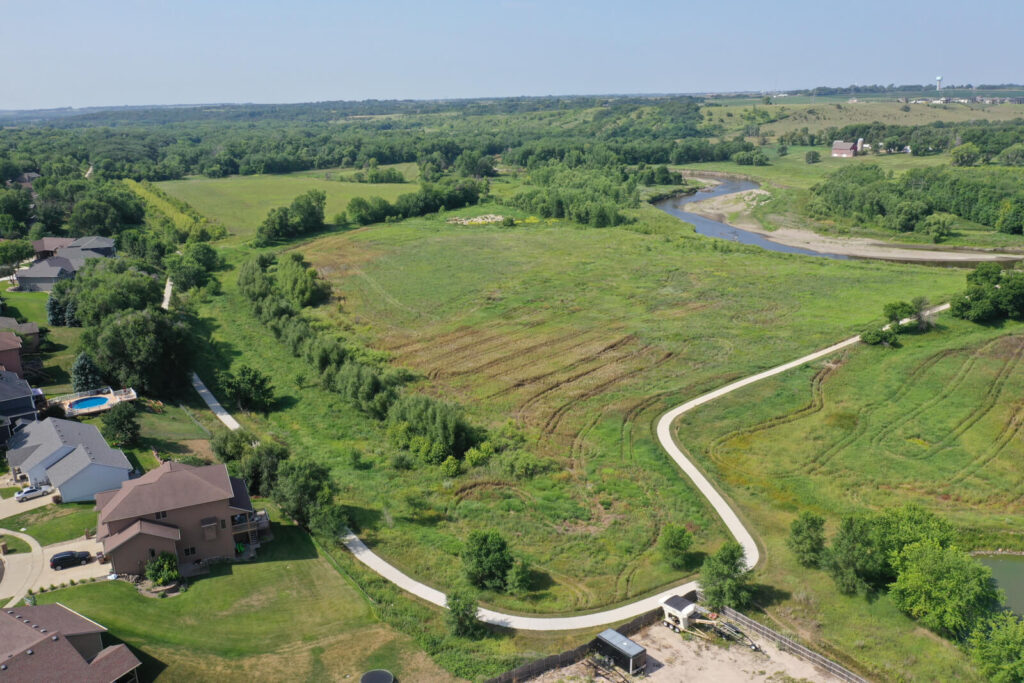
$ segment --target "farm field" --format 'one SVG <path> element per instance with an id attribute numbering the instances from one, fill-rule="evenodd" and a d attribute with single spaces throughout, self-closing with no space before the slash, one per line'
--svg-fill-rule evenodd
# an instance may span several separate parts
<path id="1" fill-rule="evenodd" d="M 398 184 L 373 184 L 341 182 L 303 174 L 234 176 L 228 178 L 214 179 L 198 177 L 158 183 L 158 187 L 171 195 L 188 203 L 200 213 L 224 225 L 230 234 L 225 244 L 237 244 L 249 240 L 270 209 L 288 205 L 297 196 L 311 189 L 323 190 L 327 196 L 325 215 L 329 221 L 347 206 L 349 200 L 357 196 L 379 196 L 392 201 L 402 194 L 415 191 L 416 186 L 408 183 Z"/>
<path id="2" fill-rule="evenodd" d="M 864 625 L 896 611 L 887 595 L 875 601 L 837 595 L 832 580 L 823 572 L 800 567 L 784 544 L 790 521 L 805 508 L 825 516 L 832 532 L 842 514 L 912 501 L 953 521 L 959 531 L 962 548 L 1021 547 L 1024 532 L 1019 515 L 1024 485 L 1017 466 L 1024 449 L 1020 428 L 1024 367 L 1020 364 L 1024 327 L 1016 322 L 994 330 L 942 316 L 937 329 L 922 335 L 903 335 L 900 350 L 863 347 L 744 389 L 685 416 L 676 425 L 677 438 L 709 476 L 728 492 L 755 526 L 768 551 L 760 576 L 778 591 L 777 604 L 769 611 L 797 632 L 811 634 L 843 653 L 873 652 L 871 661 L 858 660 L 863 668 L 885 678 L 943 678 L 942 666 L 964 667 L 948 642 L 925 658 L 920 642 L 890 628 L 875 632 Z M 955 677 L 977 677 L 966 669 Z M 900 665 L 899 652 L 912 654 Z"/>
<path id="3" fill-rule="evenodd" d="M 131 646 L 144 665 L 140 672 L 144 680 L 172 681 L 189 680 L 247 681 L 256 680 L 341 680 L 347 676 L 356 681 L 365 670 L 385 667 L 404 680 L 452 681 L 456 680 L 428 659 L 410 638 L 377 621 L 363 597 L 336 572 L 305 532 L 275 520 L 274 540 L 264 545 L 256 562 L 216 566 L 210 575 L 194 582 L 187 592 L 164 600 L 145 598 L 125 582 L 100 582 L 39 594 L 39 603 L 60 602 L 108 627 L 112 635 Z"/>
<path id="4" fill-rule="evenodd" d="M 705 118 L 726 127 L 727 132 L 733 133 L 742 131 L 747 122 L 742 115 L 755 109 L 779 120 L 760 123 L 761 134 L 771 137 L 806 127 L 811 132 L 818 132 L 830 127 L 841 127 L 855 123 L 874 122 L 896 125 L 926 125 L 937 121 L 959 123 L 979 120 L 1006 121 L 1024 117 L 1024 105 L 1016 104 L 904 104 L 896 102 L 864 101 L 849 103 L 850 96 L 816 99 L 813 103 L 805 98 L 777 98 L 768 106 L 757 100 L 703 108 Z M 909 107 L 909 111 L 902 111 L 903 106 Z"/>
<path id="5" fill-rule="evenodd" d="M 689 525 L 696 533 L 702 550 L 713 550 L 722 538 L 718 523 L 666 459 L 650 435 L 650 421 L 672 402 L 803 351 L 835 340 L 871 321 L 894 290 L 940 298 L 959 288 L 963 276 L 955 271 L 863 263 L 839 263 L 760 254 L 755 250 L 688 237 L 692 230 L 648 207 L 640 211 L 659 234 L 647 235 L 630 230 L 578 230 L 567 224 L 536 224 L 514 229 L 452 227 L 435 217 L 334 234 L 298 247 L 335 284 L 339 301 L 317 311 L 326 321 L 349 330 L 424 377 L 421 389 L 453 398 L 469 408 L 472 420 L 495 428 L 511 417 L 524 427 L 531 446 L 553 469 L 532 479 L 511 477 L 496 463 L 458 478 L 450 489 L 433 469 L 404 474 L 391 468 L 378 428 L 304 377 L 308 369 L 267 337 L 237 296 L 232 272 L 224 275 L 225 295 L 205 306 L 213 342 L 206 368 L 224 361 L 274 367 L 283 408 L 266 418 L 272 431 L 293 445 L 331 463 L 360 517 L 364 537 L 397 564 L 444 587 L 459 578 L 454 556 L 469 529 L 515 525 L 512 543 L 543 574 L 546 588 L 522 599 L 496 595 L 487 597 L 504 608 L 530 612 L 577 611 L 619 602 L 683 577 L 664 566 L 653 549 L 660 526 L 670 521 Z M 345 461 L 351 445 L 363 450 L 367 464 L 358 469 Z"/>

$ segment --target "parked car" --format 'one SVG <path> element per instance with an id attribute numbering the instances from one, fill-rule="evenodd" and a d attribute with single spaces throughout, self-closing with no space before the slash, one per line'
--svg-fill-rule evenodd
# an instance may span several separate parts
<path id="1" fill-rule="evenodd" d="M 17 492 L 14 497 L 17 502 L 24 502 L 32 499 L 49 495 L 53 493 L 53 488 L 47 484 L 41 487 L 27 487 Z"/>
<path id="2" fill-rule="evenodd" d="M 91 553 L 84 551 L 65 551 L 53 555 L 50 560 L 50 565 L 51 569 L 58 570 L 77 565 L 86 565 L 91 559 Z"/>

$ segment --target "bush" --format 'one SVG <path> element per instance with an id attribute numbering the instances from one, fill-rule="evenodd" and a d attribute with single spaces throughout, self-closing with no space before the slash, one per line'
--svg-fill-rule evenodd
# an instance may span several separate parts
<path id="1" fill-rule="evenodd" d="M 507 576 L 513 564 L 513 558 L 504 538 L 497 531 L 472 531 L 468 538 L 462 556 L 467 577 L 473 586 L 501 591 L 505 586 Z"/>
<path id="2" fill-rule="evenodd" d="M 815 150 L 808 150 L 805 155 L 805 163 L 812 164 L 819 163 L 821 159 L 820 153 Z"/>
<path id="3" fill-rule="evenodd" d="M 135 405 L 129 402 L 119 402 L 101 416 L 102 432 L 108 441 L 117 446 L 131 446 L 137 443 L 140 435 L 140 427 L 136 419 L 137 413 Z"/>
<path id="4" fill-rule="evenodd" d="M 161 552 L 159 555 L 148 562 L 145 568 L 145 577 L 152 583 L 157 586 L 165 586 L 173 583 L 177 581 L 181 578 L 178 568 L 177 559 L 174 555 L 168 552 Z"/>
<path id="5" fill-rule="evenodd" d="M 477 599 L 470 591 L 461 588 L 450 591 L 446 600 L 447 612 L 445 617 L 452 635 L 473 638 L 482 633 L 482 627 L 477 618 L 479 607 Z"/>
<path id="6" fill-rule="evenodd" d="M 680 570 L 686 568 L 689 558 L 689 552 L 694 540 L 692 534 L 682 526 L 671 524 L 667 524 L 662 531 L 659 540 L 659 548 L 663 557 L 673 569 Z"/>
<path id="7" fill-rule="evenodd" d="M 794 554 L 800 564 L 806 567 L 815 567 L 820 566 L 825 549 L 824 518 L 808 511 L 804 511 L 791 524 L 787 545 Z"/>
<path id="8" fill-rule="evenodd" d="M 972 659 L 979 668 L 986 679 L 995 683 L 1014 683 L 1024 680 L 1024 624 L 1019 617 L 1007 611 L 1003 611 L 984 620 L 972 633 L 968 642 L 968 648 Z"/>
<path id="9" fill-rule="evenodd" d="M 881 326 L 866 330 L 861 333 L 861 341 L 867 344 L 872 345 L 883 344 L 887 346 L 893 345 L 897 340 L 897 333 L 891 327 L 887 328 Z"/>
<path id="10" fill-rule="evenodd" d="M 453 478 L 457 476 L 461 473 L 461 462 L 453 456 L 448 456 L 441 464 L 441 468 L 442 474 L 446 477 Z"/>

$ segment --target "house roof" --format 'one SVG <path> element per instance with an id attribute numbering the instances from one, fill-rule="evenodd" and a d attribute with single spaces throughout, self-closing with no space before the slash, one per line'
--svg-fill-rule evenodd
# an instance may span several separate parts
<path id="1" fill-rule="evenodd" d="M 25 606 L 0 611 L 0 681 L 36 681 L 51 680 L 108 683 L 116 680 L 140 666 L 140 662 L 125 645 L 117 645 L 103 649 L 91 662 L 87 661 L 67 636 L 104 633 L 107 629 L 59 603 L 49 605 Z"/>
<path id="2" fill-rule="evenodd" d="M 218 501 L 229 501 L 235 499 L 235 488 L 225 465 L 219 464 L 197 467 L 169 460 L 137 479 L 124 482 L 114 495 L 100 494 L 96 498 L 99 511 L 99 522 L 104 524 L 114 521 L 150 515 L 156 512 L 173 510 Z"/>
<path id="3" fill-rule="evenodd" d="M 71 265 L 74 271 L 80 270 L 84 265 L 86 260 L 98 258 L 107 258 L 104 254 L 94 250 L 75 246 L 68 246 L 56 250 L 55 258 L 67 260 Z"/>
<path id="4" fill-rule="evenodd" d="M 110 447 L 95 426 L 57 418 L 49 418 L 41 421 L 31 422 L 11 437 L 7 457 L 10 464 L 26 471 L 39 465 L 52 456 L 56 456 L 56 461 L 47 468 L 47 475 L 53 485 L 58 487 L 92 464 L 96 464 L 130 471 L 132 467 L 123 452 Z"/>
<path id="5" fill-rule="evenodd" d="M 12 330 L 17 333 L 22 335 L 39 334 L 39 329 L 38 324 L 33 322 L 20 323 L 14 318 L 0 316 L 0 330 Z"/>
<path id="6" fill-rule="evenodd" d="M 87 236 L 76 239 L 67 246 L 71 247 L 75 247 L 83 249 L 113 249 L 115 245 L 115 241 L 111 238 L 98 236 Z"/>
<path id="7" fill-rule="evenodd" d="M 114 535 L 108 536 L 102 539 L 104 553 L 109 553 L 122 545 L 126 542 L 141 535 L 167 539 L 177 541 L 181 538 L 180 530 L 176 527 L 157 523 L 149 520 L 140 519 Z"/>
<path id="8" fill-rule="evenodd" d="M 837 140 L 833 142 L 832 150 L 853 150 L 857 147 L 855 142 L 846 142 Z"/>
<path id="9" fill-rule="evenodd" d="M 230 481 L 232 488 L 232 496 L 229 502 L 230 507 L 237 509 L 252 512 L 253 508 L 246 484 L 241 478 L 230 477 Z"/>
<path id="10" fill-rule="evenodd" d="M 32 389 L 27 381 L 18 377 L 15 373 L 4 370 L 0 370 L 0 402 L 4 402 L 21 398 L 27 398 L 32 399 L 33 393 Z"/>
<path id="11" fill-rule="evenodd" d="M 21 349 L 22 343 L 19 337 L 12 332 L 2 331 L 0 334 L 0 351 L 16 349 Z"/>
<path id="12" fill-rule="evenodd" d="M 41 252 L 54 251 L 59 248 L 68 246 L 75 241 L 73 238 L 51 237 L 44 237 L 32 242 L 33 247 L 36 252 Z"/>
<path id="13" fill-rule="evenodd" d="M 75 272 L 73 264 L 67 258 L 52 257 L 35 263 L 25 270 L 17 271 L 16 276 L 19 280 L 27 278 L 53 278 L 60 277 L 61 273 L 71 274 Z"/>

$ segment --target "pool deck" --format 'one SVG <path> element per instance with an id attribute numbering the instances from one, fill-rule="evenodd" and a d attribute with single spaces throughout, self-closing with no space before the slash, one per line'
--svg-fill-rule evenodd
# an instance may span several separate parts
<path id="1" fill-rule="evenodd" d="M 125 401 L 132 401 L 137 399 L 137 393 L 131 388 L 114 391 L 109 386 L 101 389 L 56 397 L 48 400 L 48 405 L 62 405 L 67 417 L 81 416 L 94 414 L 108 410 L 118 403 Z M 71 407 L 74 402 L 95 397 L 108 399 L 103 403 L 80 408 Z"/>

